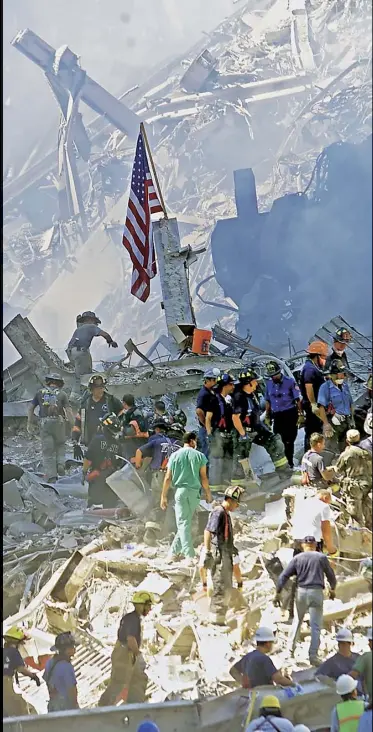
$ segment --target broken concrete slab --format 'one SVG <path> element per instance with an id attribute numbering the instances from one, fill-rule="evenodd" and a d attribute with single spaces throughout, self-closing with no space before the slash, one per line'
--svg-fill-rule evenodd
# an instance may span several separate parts
<path id="1" fill-rule="evenodd" d="M 160 654 L 162 656 L 173 655 L 178 655 L 184 659 L 188 657 L 192 649 L 194 643 L 198 643 L 198 639 L 195 628 L 189 624 L 185 624 L 180 629 L 170 640 L 162 650 Z"/>
<path id="2" fill-rule="evenodd" d="M 15 537 L 29 536 L 39 534 L 43 534 L 46 532 L 40 525 L 24 520 L 14 522 L 10 525 L 8 530 L 8 534 Z"/>
<path id="3" fill-rule="evenodd" d="M 25 509 L 21 511 L 3 511 L 3 527 L 9 528 L 12 524 L 22 522 L 32 523 L 32 512 Z"/>
<path id="4" fill-rule="evenodd" d="M 73 603 L 78 593 L 93 572 L 95 561 L 91 556 L 83 556 L 77 549 L 69 560 L 62 574 L 58 579 L 54 587 L 50 593 L 51 598 L 56 601 L 71 604 Z"/>
<path id="5" fill-rule="evenodd" d="M 7 505 L 16 508 L 24 508 L 24 503 L 21 494 L 20 489 L 20 485 L 16 479 L 13 479 L 3 484 L 3 503 Z"/>
<path id="6" fill-rule="evenodd" d="M 32 400 L 23 400 L 21 401 L 11 401 L 3 403 L 3 418 L 4 420 L 12 418 L 22 418 L 27 419 L 28 415 L 28 410 Z"/>

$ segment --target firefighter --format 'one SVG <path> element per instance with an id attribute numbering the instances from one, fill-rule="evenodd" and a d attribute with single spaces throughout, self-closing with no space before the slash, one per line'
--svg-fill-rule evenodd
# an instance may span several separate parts
<path id="1" fill-rule="evenodd" d="M 345 350 L 348 345 L 352 343 L 352 335 L 350 331 L 343 327 L 337 330 L 333 338 L 332 351 L 330 355 L 326 358 L 325 369 L 327 373 L 330 368 L 333 361 L 338 360 L 342 361 L 346 369 L 349 369 L 349 366 Z"/>
<path id="2" fill-rule="evenodd" d="M 126 614 L 121 619 L 116 643 L 112 655 L 112 666 L 109 684 L 99 700 L 98 705 L 103 706 L 115 705 L 119 703 L 144 703 L 146 699 L 145 695 L 148 678 L 145 672 L 145 663 L 140 651 L 141 645 L 141 618 L 147 616 L 152 607 L 153 597 L 148 591 L 136 591 L 131 599 L 135 610 Z"/>
<path id="3" fill-rule="evenodd" d="M 45 387 L 39 390 L 32 401 L 28 411 L 28 433 L 33 434 L 35 418 L 34 412 L 36 407 L 39 407 L 39 417 L 44 473 L 48 482 L 53 482 L 57 480 L 57 476 L 64 476 L 65 470 L 66 420 L 72 425 L 74 420 L 67 393 L 63 391 L 64 379 L 57 374 L 52 373 L 45 377 Z"/>
<path id="4" fill-rule="evenodd" d="M 238 375 L 238 385 L 233 397 L 233 424 L 235 428 L 234 439 L 235 463 L 235 469 L 237 469 L 237 464 L 241 464 L 245 479 L 252 478 L 253 474 L 249 459 L 252 443 L 263 446 L 273 461 L 276 473 L 280 476 L 288 477 L 290 469 L 288 462 L 285 456 L 283 443 L 279 435 L 274 435 L 260 420 L 261 408 L 257 393 L 258 377 L 255 371 L 246 368 Z"/>
<path id="5" fill-rule="evenodd" d="M 224 373 L 218 377 L 215 389 L 215 399 L 212 399 L 206 415 L 205 425 L 206 429 L 209 449 L 209 479 L 210 487 L 217 487 L 231 483 L 233 468 L 233 435 L 232 404 L 225 398 L 233 393 L 234 389 L 234 377 L 228 373 Z"/>
<path id="6" fill-rule="evenodd" d="M 136 406 L 134 398 L 132 394 L 124 394 L 122 398 L 122 404 L 123 408 L 122 417 L 124 444 L 124 451 L 123 456 L 128 460 L 134 462 L 137 449 L 146 443 L 149 437 L 148 422 L 144 412 Z"/>
<path id="7" fill-rule="evenodd" d="M 209 368 L 204 374 L 203 386 L 198 393 L 196 407 L 196 415 L 199 423 L 198 440 L 198 448 L 208 459 L 208 446 L 206 426 L 206 415 L 208 411 L 211 411 L 210 407 L 215 397 L 213 389 L 216 384 L 218 376 L 220 376 L 220 370 L 217 368 Z"/>
<path id="8" fill-rule="evenodd" d="M 76 651 L 76 642 L 71 632 L 64 632 L 57 635 L 55 639 L 55 643 L 50 650 L 55 653 L 54 657 L 47 661 L 43 678 L 47 685 L 49 694 L 48 712 L 63 711 L 73 709 L 79 709 L 77 694 L 77 681 L 74 668 L 71 661 Z"/>
<path id="9" fill-rule="evenodd" d="M 328 345 L 322 341 L 314 341 L 309 344 L 307 348 L 307 358 L 302 368 L 300 375 L 300 388 L 302 399 L 302 408 L 304 413 L 305 419 L 304 429 L 305 433 L 304 444 L 304 453 L 311 447 L 309 441 L 311 434 L 322 432 L 322 423 L 319 416 L 319 409 L 317 403 L 317 399 L 320 387 L 324 383 L 325 379 L 323 371 L 328 353 Z"/>
<path id="10" fill-rule="evenodd" d="M 203 561 L 203 568 L 211 571 L 213 582 L 213 591 L 210 608 L 210 620 L 219 625 L 224 625 L 232 589 L 233 559 L 235 553 L 233 531 L 230 513 L 238 508 L 243 490 L 240 486 L 230 486 L 225 490 L 223 502 L 210 513 L 204 534 L 204 545 L 201 557 Z"/>
<path id="11" fill-rule="evenodd" d="M 345 442 L 346 434 L 348 430 L 355 427 L 353 411 L 353 405 L 352 398 L 346 377 L 346 369 L 341 361 L 334 361 L 330 368 L 330 378 L 321 385 L 318 393 L 317 400 L 320 418 L 323 424 L 323 431 L 326 441 L 326 449 L 335 455 L 340 454 L 345 446 Z"/>
<path id="12" fill-rule="evenodd" d="M 156 540 L 160 538 L 164 538 L 175 525 L 174 510 L 169 502 L 168 510 L 165 514 L 160 507 L 160 502 L 163 485 L 170 456 L 183 445 L 174 438 L 168 436 L 169 425 L 162 419 L 158 418 L 153 424 L 154 433 L 146 444 L 140 447 L 136 450 L 135 461 L 135 466 L 138 471 L 142 468 L 144 458 L 150 458 L 151 488 L 153 504 L 153 508 L 151 520 L 146 523 L 145 527 L 144 542 L 152 546 L 156 545 Z"/>
<path id="13" fill-rule="evenodd" d="M 298 422 L 303 422 L 302 410 L 300 396 L 300 391 L 294 379 L 284 375 L 281 370 L 280 366 L 274 361 L 269 361 L 266 365 L 266 374 L 268 378 L 265 395 L 266 405 L 266 417 L 265 422 L 269 427 L 273 419 L 273 430 L 275 434 L 279 434 L 283 443 L 286 457 L 291 468 L 294 468 L 294 444 L 297 436 Z"/>
<path id="14" fill-rule="evenodd" d="M 13 681 L 17 674 L 21 674 L 30 678 L 36 682 L 37 686 L 40 686 L 40 680 L 37 674 L 27 668 L 19 651 L 19 644 L 28 639 L 22 628 L 13 626 L 4 633 L 3 660 L 3 718 L 12 717 L 25 716 L 30 713 L 28 706 L 21 694 L 16 694 L 13 687 Z"/>
<path id="15" fill-rule="evenodd" d="M 69 342 L 66 352 L 71 362 L 74 366 L 75 374 L 75 382 L 74 393 L 80 397 L 81 389 L 81 377 L 85 374 L 92 373 L 92 360 L 90 348 L 93 338 L 99 336 L 105 339 L 109 347 L 117 348 L 118 345 L 107 332 L 101 330 L 98 326 L 101 322 L 94 312 L 90 311 L 85 311 L 82 315 L 78 315 L 76 320 L 77 326 Z"/>
<path id="16" fill-rule="evenodd" d="M 118 469 L 120 461 L 120 455 L 121 447 L 119 443 L 119 438 L 121 434 L 121 423 L 118 417 L 114 413 L 104 415 L 100 420 L 100 425 L 96 434 L 89 445 L 83 461 L 83 468 L 82 479 L 83 485 L 86 479 L 89 485 L 88 492 L 88 507 L 95 505 L 101 505 L 105 508 L 116 508 L 118 501 L 118 497 L 106 483 L 106 478 Z"/>
<path id="17" fill-rule="evenodd" d="M 153 434 L 154 428 L 154 424 L 160 419 L 166 423 L 170 425 L 173 421 L 173 417 L 167 412 L 165 403 L 161 400 L 157 400 L 154 404 L 154 413 L 149 415 L 149 432 Z"/>
<path id="18" fill-rule="evenodd" d="M 125 410 L 121 401 L 106 391 L 105 388 L 107 381 L 106 377 L 100 374 L 93 374 L 88 381 L 88 390 L 82 399 L 79 411 L 76 416 L 74 426 L 72 430 L 72 438 L 74 445 L 74 458 L 80 461 L 83 457 L 81 444 L 88 446 L 96 434 L 102 417 L 109 413 L 113 413 L 118 416 Z"/>
<path id="19" fill-rule="evenodd" d="M 371 530 L 372 518 L 372 501 L 370 497 L 372 489 L 372 457 L 369 452 L 363 449 L 359 446 L 360 438 L 360 433 L 354 429 L 348 431 L 346 435 L 347 446 L 338 459 L 337 463 L 334 467 L 341 484 L 341 497 L 345 502 L 347 508 L 343 511 L 345 523 L 349 522 L 352 517 L 360 526 L 364 525 Z"/>

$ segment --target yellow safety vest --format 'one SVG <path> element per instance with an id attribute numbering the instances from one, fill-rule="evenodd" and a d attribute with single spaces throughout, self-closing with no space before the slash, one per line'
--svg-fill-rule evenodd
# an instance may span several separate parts
<path id="1" fill-rule="evenodd" d="M 352 699 L 350 700 L 344 701 L 336 705 L 336 709 L 339 726 L 341 732 L 357 732 L 359 720 L 364 711 L 364 701 L 356 699 Z"/>

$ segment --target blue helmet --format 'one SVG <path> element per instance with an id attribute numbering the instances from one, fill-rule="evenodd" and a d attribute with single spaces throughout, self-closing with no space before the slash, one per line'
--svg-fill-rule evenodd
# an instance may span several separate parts
<path id="1" fill-rule="evenodd" d="M 159 728 L 156 723 L 150 720 L 146 720 L 140 724 L 137 730 L 137 732 L 160 732 Z"/>

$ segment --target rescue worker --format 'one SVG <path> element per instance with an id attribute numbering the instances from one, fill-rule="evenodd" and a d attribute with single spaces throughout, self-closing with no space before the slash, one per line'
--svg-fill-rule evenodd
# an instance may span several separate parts
<path id="1" fill-rule="evenodd" d="M 82 482 L 88 481 L 88 507 L 95 505 L 101 505 L 105 508 L 115 508 L 118 503 L 118 497 L 114 491 L 107 485 L 106 478 L 118 469 L 121 464 L 119 459 L 121 447 L 118 441 L 121 433 L 121 423 L 118 417 L 114 414 L 106 414 L 100 420 L 100 425 L 96 434 L 89 445 L 83 461 Z"/>
<path id="2" fill-rule="evenodd" d="M 243 489 L 239 486 L 230 486 L 225 490 L 224 499 L 221 504 L 212 510 L 209 516 L 204 534 L 203 566 L 206 570 L 210 568 L 213 581 L 213 591 L 210 608 L 210 618 L 212 622 L 221 625 L 225 624 L 225 618 L 231 596 L 233 567 L 234 546 L 233 531 L 230 513 L 238 508 Z"/>
<path id="3" fill-rule="evenodd" d="M 216 384 L 218 376 L 220 376 L 220 370 L 217 368 L 209 368 L 204 374 L 204 378 L 203 385 L 198 394 L 196 406 L 196 413 L 199 424 L 198 439 L 198 449 L 208 458 L 209 451 L 208 446 L 206 426 L 205 424 L 207 411 L 211 411 L 211 404 L 214 404 L 215 398 L 213 388 Z"/>
<path id="4" fill-rule="evenodd" d="M 75 374 L 75 382 L 74 393 L 79 397 L 81 392 L 81 377 L 86 374 L 92 373 L 92 360 L 90 348 L 93 338 L 99 336 L 104 338 L 110 347 L 117 348 L 118 345 L 107 332 L 101 330 L 98 326 L 101 322 L 94 312 L 87 311 L 77 317 L 77 327 L 72 336 L 67 347 L 66 352 L 71 362 L 74 366 Z"/>
<path id="5" fill-rule="evenodd" d="M 370 409 L 365 420 L 364 425 L 364 431 L 367 437 L 362 440 L 359 444 L 360 447 L 368 452 L 372 455 L 372 410 Z"/>
<path id="6" fill-rule="evenodd" d="M 341 696 L 342 700 L 332 710 L 330 726 L 330 732 L 357 732 L 359 720 L 364 711 L 364 701 L 357 698 L 357 681 L 346 674 L 342 674 L 338 679 L 336 683 L 336 692 Z"/>
<path id="7" fill-rule="evenodd" d="M 330 483 L 335 483 L 335 472 L 333 467 L 326 468 L 324 462 L 323 453 L 325 449 L 325 439 L 323 435 L 318 433 L 313 433 L 310 437 L 310 449 L 304 455 L 301 462 L 302 480 L 302 485 L 311 486 L 318 488 L 328 488 Z"/>
<path id="8" fill-rule="evenodd" d="M 360 679 L 364 693 L 371 703 L 372 701 L 372 651 L 373 643 L 372 628 L 369 628 L 367 632 L 367 636 L 369 647 L 369 651 L 365 652 L 356 660 L 353 668 L 350 672 L 350 676 L 355 679 Z"/>
<path id="9" fill-rule="evenodd" d="M 236 547 L 233 547 L 233 577 L 236 581 L 238 590 L 242 591 L 243 587 L 243 580 L 242 573 L 240 567 L 240 560 L 239 553 Z M 207 571 L 204 566 L 205 554 L 203 550 L 200 555 L 199 566 L 199 573 L 202 585 L 203 591 L 207 593 Z"/>
<path id="10" fill-rule="evenodd" d="M 276 696 L 270 695 L 263 697 L 260 703 L 259 717 L 251 721 L 245 729 L 245 732 L 255 732 L 258 730 L 265 732 L 273 732 L 273 730 L 278 730 L 278 732 L 293 732 L 294 728 L 292 722 L 282 716 L 280 701 Z"/>
<path id="11" fill-rule="evenodd" d="M 173 421 L 173 417 L 167 412 L 165 403 L 160 400 L 154 402 L 154 413 L 150 415 L 149 422 L 149 431 L 153 433 L 154 423 L 161 419 L 166 423 L 170 425 Z"/>
<path id="12" fill-rule="evenodd" d="M 355 520 L 360 526 L 364 525 L 371 530 L 372 520 L 372 501 L 369 494 L 372 492 L 372 458 L 368 451 L 361 448 L 358 443 L 360 442 L 360 433 L 354 429 L 348 431 L 346 435 L 347 446 L 338 459 L 337 463 L 334 467 L 338 477 L 341 487 L 341 497 L 344 501 L 346 505 L 344 513 L 344 521 L 349 523 L 351 518 Z"/>
<path id="13" fill-rule="evenodd" d="M 302 368 L 299 381 L 302 400 L 302 407 L 305 418 L 304 431 L 305 429 L 304 448 L 305 453 L 309 449 L 310 445 L 309 440 L 311 433 L 322 432 L 322 424 L 319 417 L 319 409 L 317 405 L 317 400 L 320 387 L 325 381 L 323 370 L 329 350 L 327 344 L 322 341 L 313 341 L 308 345 L 307 350 L 308 356 Z"/>
<path id="14" fill-rule="evenodd" d="M 328 373 L 330 368 L 333 361 L 338 360 L 342 361 L 347 371 L 349 369 L 349 365 L 346 354 L 345 350 L 348 345 L 352 342 L 352 334 L 346 328 L 342 327 L 337 330 L 333 338 L 332 351 L 326 360 L 325 367 L 326 374 Z"/>
<path id="15" fill-rule="evenodd" d="M 254 641 L 256 644 L 256 649 L 248 653 L 244 656 L 231 668 L 230 674 L 244 689 L 252 689 L 258 686 L 272 685 L 285 686 L 295 686 L 290 676 L 284 674 L 276 668 L 273 662 L 269 656 L 273 648 L 276 638 L 273 630 L 266 627 L 259 627 L 254 636 Z"/>
<path id="16" fill-rule="evenodd" d="M 169 426 L 163 419 L 158 417 L 153 423 L 153 427 L 154 433 L 146 444 L 136 450 L 135 461 L 135 466 L 138 471 L 142 468 L 144 458 L 150 460 L 151 488 L 153 503 L 153 508 L 151 520 L 146 523 L 145 527 L 144 542 L 155 547 L 157 539 L 165 537 L 173 528 L 172 523 L 175 524 L 174 512 L 170 504 L 168 514 L 164 514 L 160 506 L 160 502 L 164 480 L 170 456 L 183 446 L 174 438 L 170 438 L 167 434 Z"/>
<path id="17" fill-rule="evenodd" d="M 372 407 L 372 375 L 370 372 L 366 385 L 366 391 L 364 395 L 359 399 L 358 403 L 355 408 L 355 414 L 354 412 L 356 427 L 362 435 L 365 430 L 364 425 L 365 421 L 368 414 Z"/>
<path id="18" fill-rule="evenodd" d="M 171 484 L 174 490 L 175 502 L 175 513 L 177 532 L 171 546 L 168 557 L 172 561 L 179 559 L 182 554 L 189 565 L 193 565 L 195 554 L 192 538 L 192 520 L 200 501 L 201 487 L 205 490 L 205 498 L 208 503 L 212 501 L 206 467 L 207 459 L 205 455 L 197 449 L 197 435 L 193 431 L 184 434 L 183 447 L 172 454 L 169 459 L 166 474 L 164 480 L 160 504 L 162 510 L 166 511 L 168 506 L 168 494 Z"/>
<path id="19" fill-rule="evenodd" d="M 323 624 L 323 607 L 324 575 L 328 580 L 330 587 L 329 597 L 334 600 L 337 581 L 333 570 L 327 558 L 323 553 L 316 551 L 316 539 L 312 536 L 306 536 L 302 543 L 302 552 L 293 557 L 278 579 L 274 604 L 279 604 L 281 591 L 290 577 L 297 576 L 297 587 L 295 599 L 295 607 L 294 618 L 289 637 L 290 653 L 294 655 L 296 646 L 304 616 L 308 612 L 309 616 L 311 639 L 309 651 L 309 658 L 311 665 L 319 666 L 320 662 L 317 655 L 320 643 L 320 635 Z"/>
<path id="20" fill-rule="evenodd" d="M 306 535 L 315 536 L 318 551 L 326 550 L 331 555 L 335 554 L 337 550 L 333 543 L 331 523 L 332 516 L 330 505 L 332 498 L 332 491 L 328 488 L 319 488 L 317 492 L 316 496 L 310 496 L 299 503 L 294 512 L 292 520 L 292 536 L 294 540 L 294 555 L 301 551 L 302 538 Z"/>
<path id="21" fill-rule="evenodd" d="M 134 703 L 144 703 L 146 699 L 146 690 L 148 678 L 145 672 L 145 662 L 140 651 L 141 645 L 141 618 L 147 616 L 152 608 L 153 597 L 148 591 L 136 591 L 131 599 L 135 610 L 126 614 L 121 619 L 116 643 L 113 650 L 111 676 L 107 687 L 98 702 L 98 706 L 108 706 L 115 705 L 119 702 L 127 704 Z"/>
<path id="22" fill-rule="evenodd" d="M 122 398 L 122 405 L 123 409 L 122 416 L 124 446 L 123 457 L 134 462 L 135 455 L 137 449 L 146 443 L 149 437 L 148 422 L 144 412 L 135 404 L 135 400 L 132 394 L 124 394 Z"/>
<path id="23" fill-rule="evenodd" d="M 334 361 L 330 368 L 330 378 L 321 385 L 318 393 L 317 400 L 320 418 L 323 424 L 323 433 L 326 439 L 326 449 L 336 455 L 340 454 L 345 446 L 345 439 L 348 429 L 354 428 L 353 405 L 352 397 L 350 391 L 347 381 L 345 368 L 342 362 Z"/>
<path id="24" fill-rule="evenodd" d="M 261 409 L 257 393 L 258 377 L 255 371 L 246 368 L 239 374 L 237 387 L 233 397 L 233 424 L 235 428 L 234 439 L 235 463 L 235 470 L 237 470 L 237 465 L 240 464 L 245 478 L 252 479 L 253 473 L 249 459 L 252 443 L 263 446 L 271 458 L 277 474 L 281 477 L 288 476 L 290 468 L 286 458 L 282 441 L 279 435 L 275 435 L 260 421 Z"/>
<path id="25" fill-rule="evenodd" d="M 45 387 L 38 390 L 28 409 L 28 422 L 27 429 L 29 433 L 33 434 L 35 419 L 34 410 L 39 406 L 39 420 L 44 472 L 47 482 L 53 482 L 57 480 L 57 476 L 65 476 L 65 454 L 66 432 L 66 421 L 73 425 L 74 419 L 67 394 L 63 389 L 64 381 L 62 377 L 53 373 L 45 377 Z"/>
<path id="26" fill-rule="evenodd" d="M 215 399 L 212 399 L 207 411 L 206 416 L 205 424 L 209 449 L 209 477 L 210 487 L 218 487 L 231 483 L 233 468 L 233 433 L 232 404 L 225 398 L 234 392 L 234 377 L 228 373 L 224 373 L 217 378 L 217 382 L 215 388 Z"/>
<path id="27" fill-rule="evenodd" d="M 83 454 L 81 444 L 88 446 L 96 434 L 102 417 L 109 413 L 113 413 L 118 416 L 124 411 L 123 405 L 121 401 L 106 391 L 105 388 L 107 381 L 106 377 L 100 374 L 94 374 L 89 379 L 87 392 L 82 399 L 79 411 L 76 416 L 74 426 L 72 430 L 72 438 L 74 445 L 74 459 L 79 460 L 83 459 Z"/>
<path id="28" fill-rule="evenodd" d="M 294 379 L 284 375 L 279 365 L 274 361 L 269 361 L 266 365 L 266 375 L 268 379 L 265 392 L 265 409 L 266 413 L 265 422 L 269 428 L 273 419 L 273 432 L 281 437 L 284 447 L 286 457 L 291 468 L 294 468 L 294 444 L 297 436 L 298 422 L 303 425 L 303 416 L 299 388 Z"/>
<path id="29" fill-rule="evenodd" d="M 36 682 L 39 687 L 41 683 L 38 675 L 27 668 L 19 651 L 19 644 L 28 639 L 22 629 L 16 626 L 12 626 L 4 633 L 3 660 L 3 718 L 12 717 L 25 716 L 30 713 L 28 706 L 21 694 L 16 694 L 13 687 L 14 678 L 19 674 L 26 676 Z"/>
<path id="30" fill-rule="evenodd" d="M 327 676 L 334 679 L 335 681 L 343 674 L 349 674 L 353 667 L 355 662 L 359 658 L 359 654 L 352 652 L 351 647 L 353 643 L 353 637 L 351 631 L 346 628 L 340 628 L 337 633 L 335 638 L 338 644 L 338 651 L 321 664 L 317 670 L 315 676 Z"/>
<path id="31" fill-rule="evenodd" d="M 77 693 L 77 681 L 73 665 L 71 661 L 75 654 L 76 650 L 76 642 L 71 632 L 64 632 L 57 635 L 54 646 L 50 650 L 55 653 L 54 657 L 47 661 L 43 678 L 47 685 L 49 694 L 48 708 L 48 712 L 54 712 L 75 709 L 79 709 Z"/>

